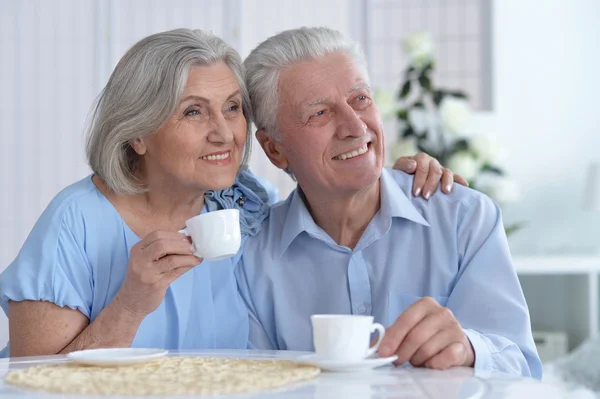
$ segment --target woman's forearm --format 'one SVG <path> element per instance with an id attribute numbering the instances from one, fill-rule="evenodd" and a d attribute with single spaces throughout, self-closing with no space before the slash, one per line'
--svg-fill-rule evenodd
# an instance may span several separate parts
<path id="1" fill-rule="evenodd" d="M 63 354 L 79 350 L 101 348 L 130 347 L 134 339 L 138 329 L 144 317 L 129 312 L 120 302 L 117 296 L 106 308 L 102 310 L 96 319 L 91 323 L 68 345 L 59 352 Z"/>

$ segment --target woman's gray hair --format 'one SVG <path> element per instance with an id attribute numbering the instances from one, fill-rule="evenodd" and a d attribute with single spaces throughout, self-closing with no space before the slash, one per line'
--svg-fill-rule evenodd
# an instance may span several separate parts
<path id="1" fill-rule="evenodd" d="M 246 68 L 247 84 L 253 111 L 253 121 L 258 129 L 264 128 L 271 137 L 276 139 L 280 136 L 277 125 L 278 91 L 278 83 L 280 72 L 285 69 L 300 61 L 317 59 L 336 52 L 343 52 L 352 58 L 363 75 L 364 79 L 368 82 L 368 75 L 366 59 L 358 44 L 346 38 L 338 31 L 323 27 L 317 27 L 311 28 L 303 27 L 298 29 L 287 30 L 269 38 L 252 51 L 244 62 Z"/>
<path id="2" fill-rule="evenodd" d="M 158 130 L 175 110 L 184 92 L 190 67 L 194 65 L 210 65 L 222 61 L 229 67 L 235 76 L 242 94 L 243 113 L 247 121 L 246 142 L 242 159 L 242 166 L 246 165 L 250 154 L 251 138 L 251 106 L 245 83 L 245 75 L 242 61 L 236 50 L 214 35 L 198 30 L 179 29 L 151 35 L 139 41 L 121 58 L 95 103 L 87 131 L 86 151 L 88 162 L 93 172 L 103 179 L 113 192 L 123 194 L 135 194 L 145 191 L 145 183 L 137 178 L 135 172 L 139 162 L 139 157 L 130 144 L 135 139 L 144 137 Z"/>

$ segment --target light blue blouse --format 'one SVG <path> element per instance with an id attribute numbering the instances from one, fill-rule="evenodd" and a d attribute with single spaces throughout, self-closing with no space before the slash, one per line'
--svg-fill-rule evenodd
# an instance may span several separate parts
<path id="1" fill-rule="evenodd" d="M 0 305 L 10 319 L 8 301 L 36 300 L 47 301 L 78 310 L 93 322 L 114 297 L 119 289 L 126 273 L 131 247 L 141 240 L 130 229 L 109 201 L 96 187 L 89 176 L 63 190 L 52 200 L 35 225 L 17 257 L 0 276 Z M 160 306 L 142 321 L 131 347 L 151 347 L 171 349 L 232 348 L 246 348 L 248 341 L 248 321 L 247 310 L 237 291 L 234 269 L 242 250 L 233 258 L 212 262 L 206 261 L 183 275 L 170 285 Z M 245 171 L 240 174 L 232 188 L 206 194 L 204 212 L 234 207 L 239 209 L 243 243 L 248 236 L 256 234 L 268 212 L 268 195 L 252 174 Z M 1 358 L 9 355 L 9 345 L 0 354 Z"/>

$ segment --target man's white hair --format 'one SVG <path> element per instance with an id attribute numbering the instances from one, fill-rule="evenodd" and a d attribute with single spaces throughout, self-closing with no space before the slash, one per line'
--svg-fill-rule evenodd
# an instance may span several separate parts
<path id="1" fill-rule="evenodd" d="M 253 121 L 258 129 L 265 129 L 269 135 L 275 139 L 280 138 L 277 123 L 277 111 L 279 102 L 278 93 L 278 84 L 280 72 L 300 61 L 311 60 L 321 58 L 332 53 L 341 52 L 346 54 L 353 59 L 368 84 L 368 76 L 366 59 L 358 44 L 348 39 L 338 31 L 323 27 L 317 27 L 311 28 L 304 27 L 297 29 L 287 30 L 267 39 L 251 52 L 244 62 L 246 70 L 246 80 L 252 106 Z"/>

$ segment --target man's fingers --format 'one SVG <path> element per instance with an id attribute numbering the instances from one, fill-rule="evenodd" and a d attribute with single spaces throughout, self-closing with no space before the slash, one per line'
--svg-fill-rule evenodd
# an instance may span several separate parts
<path id="1" fill-rule="evenodd" d="M 411 330 L 424 318 L 436 309 L 440 307 L 434 299 L 429 297 L 425 297 L 410 305 L 398 318 L 394 324 L 387 329 L 378 351 L 382 357 L 388 357 L 395 353 L 398 349 L 400 344 L 408 333 Z"/>
<path id="2" fill-rule="evenodd" d="M 398 356 L 398 362 L 403 363 L 412 359 L 415 354 L 430 340 L 439 332 L 445 328 L 448 322 L 446 312 L 442 311 L 439 311 L 430 313 L 425 317 L 412 329 L 407 333 L 404 339 L 400 344 L 396 353 Z M 449 342 L 447 342 L 440 348 L 440 350 L 447 346 Z M 429 358 L 428 356 L 423 362 Z"/>
<path id="3" fill-rule="evenodd" d="M 436 355 L 425 362 L 425 366 L 428 368 L 440 370 L 444 370 L 454 366 L 460 366 L 466 361 L 467 355 L 467 349 L 463 343 L 459 342 L 454 342 L 448 346 Z"/>
<path id="4" fill-rule="evenodd" d="M 446 328 L 439 330 L 432 336 L 414 353 L 412 357 L 407 360 L 414 366 L 419 367 L 425 365 L 425 363 L 442 351 L 451 344 L 455 342 L 460 342 L 461 337 L 457 336 L 457 330 L 450 328 Z M 461 329 L 458 333 L 463 334 Z"/>

